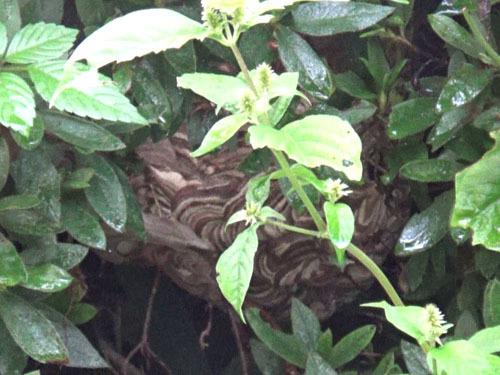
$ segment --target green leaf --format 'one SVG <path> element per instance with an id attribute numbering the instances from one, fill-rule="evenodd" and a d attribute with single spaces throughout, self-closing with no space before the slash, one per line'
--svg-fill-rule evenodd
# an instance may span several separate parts
<path id="1" fill-rule="evenodd" d="M 127 213 L 126 198 L 119 180 L 111 165 L 101 155 L 89 155 L 79 157 L 80 166 L 93 168 L 95 171 L 94 177 L 90 180 L 90 187 L 85 190 L 85 194 L 89 203 L 103 220 L 111 227 L 119 232 L 123 232 L 127 219 Z"/>
<path id="2" fill-rule="evenodd" d="M 40 203 L 39 199 L 33 195 L 12 195 L 0 199 L 0 211 L 14 210 L 23 209 L 27 209 L 35 207 L 39 205 Z"/>
<path id="3" fill-rule="evenodd" d="M 251 338 L 250 341 L 250 347 L 252 356 L 259 370 L 261 371 L 262 375 L 281 375 L 283 371 L 283 361 L 263 343 L 257 339 Z"/>
<path id="4" fill-rule="evenodd" d="M 42 120 L 38 117 L 36 117 L 33 122 L 33 126 L 30 131 L 29 136 L 26 137 L 24 134 L 18 132 L 11 129 L 10 133 L 11 133 L 12 137 L 17 144 L 21 147 L 26 150 L 32 150 L 38 147 L 38 146 L 42 140 L 44 133 L 44 126 Z"/>
<path id="5" fill-rule="evenodd" d="M 297 341 L 295 336 L 272 329 L 267 322 L 264 322 L 260 316 L 259 310 L 255 308 L 250 308 L 245 310 L 245 314 L 252 329 L 258 338 L 263 342 L 275 353 L 288 362 L 301 368 L 305 367 L 307 357 L 307 353 Z"/>
<path id="6" fill-rule="evenodd" d="M 316 36 L 324 36 L 347 32 L 355 32 L 363 30 L 377 23 L 391 14 L 396 8 L 359 2 L 311 2 L 309 3 L 301 4 L 292 11 L 292 17 L 291 26 L 299 32 Z"/>
<path id="7" fill-rule="evenodd" d="M 250 142 L 254 148 L 268 147 L 286 152 L 289 157 L 308 167 L 313 168 L 323 165 L 331 167 L 346 174 L 350 180 L 360 180 L 362 175 L 362 167 L 360 159 L 361 147 L 361 140 L 350 124 L 338 117 L 326 115 L 312 115 L 290 123 L 279 130 L 266 126 L 251 126 L 248 130 L 250 134 Z"/>
<path id="8" fill-rule="evenodd" d="M 0 22 L 6 27 L 7 31 L 7 35 L 9 39 L 20 29 L 21 25 L 21 17 L 20 12 L 19 5 L 17 0 L 3 0 L 0 9 Z"/>
<path id="9" fill-rule="evenodd" d="M 423 98 L 412 99 L 398 104 L 393 107 L 389 120 L 389 124 L 387 130 L 388 134 L 391 139 L 400 139 L 420 132 L 428 128 L 438 121 L 439 117 L 435 112 L 436 99 L 432 98 Z"/>
<path id="10" fill-rule="evenodd" d="M 354 232 L 354 226 L 355 222 L 354 215 L 350 207 L 344 203 L 333 203 L 329 201 L 325 202 L 323 207 L 327 224 L 329 237 L 332 243 L 334 244 L 339 264 L 344 264 L 345 258 L 345 249 L 351 242 Z"/>
<path id="11" fill-rule="evenodd" d="M 321 332 L 319 320 L 311 309 L 306 306 L 299 300 L 295 298 L 292 298 L 291 316 L 293 333 L 299 343 L 308 351 L 313 351 L 317 349 L 318 341 Z"/>
<path id="12" fill-rule="evenodd" d="M 44 215 L 37 210 L 30 209 L 32 210 L 14 210 L 0 211 L 0 224 L 9 231 L 20 234 L 42 236 L 51 233 L 57 233 L 61 231 L 60 224 L 48 219 L 45 215 Z"/>
<path id="13" fill-rule="evenodd" d="M 369 89 L 365 82 L 355 73 L 349 70 L 348 72 L 336 74 L 334 76 L 334 80 L 336 85 L 338 89 L 356 98 L 369 100 L 373 100 L 377 98 L 377 95 Z"/>
<path id="14" fill-rule="evenodd" d="M 88 248 L 77 244 L 65 243 L 59 243 L 48 245 L 47 244 L 41 245 L 34 245 L 22 251 L 21 256 L 26 266 L 30 267 L 37 266 L 49 263 L 66 270 L 73 268 L 79 264 L 84 259 L 88 252 Z"/>
<path id="15" fill-rule="evenodd" d="M 493 131 L 500 129 L 500 106 L 494 106 L 484 111 L 475 118 L 473 124 L 476 127 L 488 131 L 488 132 Z"/>
<path id="16" fill-rule="evenodd" d="M 407 163 L 401 167 L 400 172 L 403 177 L 413 180 L 423 182 L 438 182 L 453 181 L 456 173 L 460 171 L 463 167 L 463 165 L 452 160 L 438 159 L 431 159 L 427 160 L 415 160 Z"/>
<path id="17" fill-rule="evenodd" d="M 487 69 L 479 69 L 470 64 L 464 64 L 464 66 L 455 73 L 446 83 L 439 97 L 436 105 L 436 109 L 439 113 L 443 113 L 449 111 L 454 108 L 464 105 L 470 102 L 480 94 L 490 82 L 491 78 L 491 72 Z"/>
<path id="18" fill-rule="evenodd" d="M 89 182 L 95 174 L 95 170 L 91 168 L 80 168 L 71 173 L 65 177 L 62 187 L 65 189 L 71 189 L 69 190 L 78 189 L 84 189 L 90 186 Z"/>
<path id="19" fill-rule="evenodd" d="M 454 108 L 444 114 L 436 125 L 432 128 L 427 137 L 426 142 L 432 145 L 432 151 L 435 151 L 454 138 L 461 129 L 470 121 L 471 117 L 475 110 L 474 106 L 471 104 L 467 104 L 460 107 Z"/>
<path id="20" fill-rule="evenodd" d="M 87 116 L 94 119 L 106 119 L 112 121 L 119 121 L 143 124 L 148 124 L 139 114 L 137 110 L 112 82 L 109 78 L 99 73 L 95 79 L 95 72 L 90 71 L 81 64 L 76 64 L 71 71 L 64 72 L 65 61 L 56 60 L 30 65 L 28 71 L 38 93 L 47 101 L 51 101 L 51 105 L 62 111 L 70 112 L 83 117 Z M 61 91 L 60 85 L 63 77 L 71 82 Z"/>
<path id="21" fill-rule="evenodd" d="M 50 293 L 63 290 L 71 284 L 72 280 L 72 276 L 63 269 L 51 264 L 43 264 L 43 265 L 27 268 L 27 280 L 21 284 L 23 287 L 45 293 Z"/>
<path id="22" fill-rule="evenodd" d="M 376 331 L 376 327 L 373 325 L 366 325 L 351 332 L 342 338 L 331 350 L 328 357 L 325 359 L 332 368 L 337 368 L 353 360 L 371 341 Z"/>
<path id="23" fill-rule="evenodd" d="M 411 375 L 432 375 L 426 361 L 426 355 L 420 347 L 416 345 L 403 340 L 401 342 L 401 349 L 404 359 L 407 368 Z"/>
<path id="24" fill-rule="evenodd" d="M 423 321 L 420 317 L 424 316 L 425 310 L 423 307 L 415 306 L 392 306 L 384 301 L 373 303 L 366 303 L 360 306 L 367 307 L 382 308 L 384 310 L 386 318 L 389 322 L 401 331 L 414 338 L 419 342 L 423 342 L 426 336 L 422 329 Z"/>
<path id="25" fill-rule="evenodd" d="M 390 375 L 396 373 L 394 372 L 393 372 L 395 365 L 395 359 L 394 352 L 390 351 L 382 358 L 375 369 L 373 373 L 373 375 Z"/>
<path id="26" fill-rule="evenodd" d="M 118 138 L 102 127 L 92 122 L 74 116 L 64 115 L 66 114 L 50 111 L 40 111 L 39 115 L 44 121 L 46 130 L 61 139 L 78 147 L 91 151 L 112 151 L 125 148 L 125 144 Z"/>
<path id="27" fill-rule="evenodd" d="M 16 249 L 9 240 L 7 240 L 4 236 L 0 234 L 0 285 L 7 286 L 13 286 L 26 280 L 27 276 L 25 266 L 18 254 Z"/>
<path id="28" fill-rule="evenodd" d="M 415 253 L 424 251 L 435 245 L 448 233 L 450 217 L 453 206 L 453 192 L 449 191 L 442 194 L 435 199 L 431 206 L 420 213 L 412 216 L 405 226 L 398 240 L 395 251 L 396 255 L 403 256 L 411 255 Z"/>
<path id="29" fill-rule="evenodd" d="M 205 136 L 199 148 L 190 154 L 193 157 L 199 157 L 213 150 L 227 141 L 247 122 L 247 116 L 240 114 L 227 116 L 216 122 Z"/>
<path id="30" fill-rule="evenodd" d="M 268 198 L 270 190 L 270 178 L 267 174 L 263 176 L 258 176 L 250 179 L 247 185 L 247 191 L 245 196 L 246 202 L 252 205 L 257 206 L 262 206 Z"/>
<path id="31" fill-rule="evenodd" d="M 27 25 L 13 37 L 10 44 L 5 57 L 6 62 L 17 64 L 28 64 L 45 61 L 57 58 L 64 54 L 72 47 L 78 33 L 78 30 L 67 28 L 61 25 L 41 23 Z"/>
<path id="32" fill-rule="evenodd" d="M 381 44 L 377 39 L 373 38 L 369 38 L 367 44 L 368 60 L 362 59 L 366 67 L 380 88 L 382 88 L 384 84 L 385 77 L 389 75 L 391 71 L 389 64 L 386 59 L 384 50 Z"/>
<path id="33" fill-rule="evenodd" d="M 191 39 L 203 40 L 206 35 L 206 31 L 201 24 L 174 11 L 167 9 L 160 9 L 147 9 L 136 11 L 115 19 L 105 25 L 85 39 L 75 50 L 68 62 L 73 62 L 84 59 L 94 68 L 98 68 L 114 61 L 119 62 L 131 60 L 139 56 L 143 56 L 152 52 L 157 53 L 169 48 L 179 48 Z M 140 29 L 140 33 L 135 32 Z"/>
<path id="34" fill-rule="evenodd" d="M 7 127 L 19 132 L 28 137 L 35 116 L 35 103 L 33 93 L 27 83 L 21 78 L 15 74 L 6 72 L 0 72 L 0 123 Z"/>
<path id="35" fill-rule="evenodd" d="M 67 315 L 67 317 L 73 324 L 78 325 L 84 324 L 88 322 L 94 318 L 98 311 L 93 305 L 86 303 L 79 303 L 72 306 L 71 309 Z"/>
<path id="36" fill-rule="evenodd" d="M 272 36 L 265 25 L 258 25 L 242 34 L 238 42 L 238 46 L 245 61 L 249 69 L 253 69 L 263 63 L 271 64 L 275 58 L 274 53 L 268 48 L 254 48 L 257 46 L 262 46 L 266 45 L 272 40 Z"/>
<path id="37" fill-rule="evenodd" d="M 28 357 L 19 347 L 14 341 L 10 335 L 2 320 L 0 318 L 0 337 L 2 337 L 2 345 L 0 345 L 0 374 L 19 375 L 23 375 L 23 369 L 27 366 Z"/>
<path id="38" fill-rule="evenodd" d="M 196 53 L 193 42 L 190 41 L 180 48 L 173 50 L 169 50 L 165 51 L 165 57 L 170 64 L 174 69 L 177 75 L 180 75 L 186 73 L 194 73 L 197 69 L 197 58 Z"/>
<path id="39" fill-rule="evenodd" d="M 278 43 L 278 49 L 281 60 L 287 71 L 299 73 L 299 82 L 302 87 L 320 100 L 325 100 L 329 98 L 334 90 L 331 73 L 328 67 L 323 61 L 302 37 L 288 28 L 283 26 L 278 26 L 275 31 L 275 36 Z"/>
<path id="40" fill-rule="evenodd" d="M 310 352 L 308 356 L 305 369 L 305 375 L 337 375 L 337 373 L 318 353 L 314 352 Z"/>
<path id="41" fill-rule="evenodd" d="M 10 154 L 8 145 L 4 137 L 0 135 L 0 191 L 4 187 L 6 182 L 9 175 L 10 163 Z"/>
<path id="42" fill-rule="evenodd" d="M 138 106 L 139 113 L 150 122 L 154 123 L 160 121 L 165 121 L 165 118 L 172 109 L 165 89 L 156 74 L 151 69 L 147 69 L 148 65 L 138 64 L 133 64 L 132 67 L 132 91 L 133 97 Z"/>
<path id="43" fill-rule="evenodd" d="M 7 30 L 5 26 L 0 21 L 0 55 L 4 56 L 3 55 L 7 46 L 8 42 L 7 34 Z"/>
<path id="44" fill-rule="evenodd" d="M 90 213 L 86 211 L 84 207 L 74 200 L 67 200 L 62 202 L 62 223 L 65 230 L 74 238 L 81 243 L 94 248 L 105 250 L 106 248 L 106 239 L 105 234 L 99 222 Z"/>
<path id="45" fill-rule="evenodd" d="M 146 243 L 147 235 L 141 210 L 137 197 L 128 180 L 127 176 L 119 167 L 112 163 L 111 165 L 119 180 L 125 197 L 127 209 L 127 217 L 126 228 L 135 234 L 140 239 Z"/>
<path id="46" fill-rule="evenodd" d="M 482 51 L 478 44 L 472 35 L 464 28 L 451 18 L 447 16 L 438 14 L 430 14 L 428 18 L 432 28 L 442 39 L 452 46 L 461 50 L 467 54 L 475 58 L 479 58 L 479 55 Z"/>
<path id="47" fill-rule="evenodd" d="M 495 353 L 500 352 L 500 325 L 492 327 L 483 329 L 475 333 L 468 341 L 481 351 L 491 354 Z"/>
<path id="48" fill-rule="evenodd" d="M 68 359 L 68 353 L 55 328 L 40 311 L 28 302 L 14 294 L 5 291 L 0 293 L 0 316 L 2 319 L 15 342 L 32 358 L 42 363 L 65 363 Z"/>
<path id="49" fill-rule="evenodd" d="M 500 200 L 500 189 L 498 185 L 500 178 L 500 171 L 496 168 L 491 167 L 500 164 L 500 152 L 499 148 L 500 136 L 500 132 L 490 133 L 496 143 L 492 150 L 483 155 L 479 161 L 460 172 L 456 176 L 456 200 L 451 222 L 451 226 L 457 226 L 463 228 L 470 228 L 474 230 L 472 241 L 473 245 L 482 244 L 490 249 L 500 251 L 500 231 L 497 224 L 499 220 Z"/>
<path id="50" fill-rule="evenodd" d="M 250 282 L 253 271 L 254 263 L 254 257 L 258 246 L 257 229 L 259 224 L 255 224 L 246 229 L 238 235 L 231 246 L 223 252 L 218 261 L 216 267 L 218 285 L 223 295 L 231 304 L 239 314 L 243 322 L 245 322 L 243 314 L 242 307 Z"/>
<path id="51" fill-rule="evenodd" d="M 500 325 L 500 280 L 494 279 L 490 280 L 486 286 L 484 293 L 483 306 L 483 316 L 484 322 L 487 327 L 491 327 L 495 326 Z"/>
<path id="52" fill-rule="evenodd" d="M 108 367 L 107 363 L 102 358 L 96 350 L 77 327 L 66 317 L 53 309 L 38 302 L 36 306 L 39 310 L 51 323 L 55 328 L 67 349 L 69 360 L 64 366 L 78 368 L 87 368 L 91 369 Z"/>

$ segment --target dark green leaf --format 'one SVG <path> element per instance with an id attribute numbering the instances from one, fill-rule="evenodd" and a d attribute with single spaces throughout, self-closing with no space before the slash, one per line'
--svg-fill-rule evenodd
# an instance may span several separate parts
<path id="1" fill-rule="evenodd" d="M 391 139 L 400 139 L 420 132 L 431 126 L 438 121 L 439 117 L 435 112 L 436 100 L 435 98 L 421 98 L 413 99 L 397 104 L 392 108 L 392 112 L 389 119 L 388 134 Z"/>
<path id="2" fill-rule="evenodd" d="M 466 339 L 472 336 L 476 332 L 478 331 L 478 323 L 474 317 L 470 310 L 464 310 L 460 315 L 455 325 L 454 330 L 454 339 Z"/>
<path id="3" fill-rule="evenodd" d="M 26 266 L 36 266 L 49 263 L 66 270 L 70 269 L 76 266 L 84 259 L 88 252 L 88 248 L 77 244 L 63 243 L 56 243 L 58 244 L 42 245 L 34 245 L 24 250 L 21 254 L 21 256 Z"/>
<path id="4" fill-rule="evenodd" d="M 428 264 L 429 258 L 429 252 L 421 252 L 423 253 L 418 253 L 412 256 L 411 257 L 406 266 L 406 269 L 408 273 L 408 279 L 410 291 L 415 291 L 419 287 L 422 282 L 425 275 Z"/>
<path id="5" fill-rule="evenodd" d="M 79 159 L 81 166 L 93 168 L 95 170 L 95 174 L 90 183 L 91 186 L 85 190 L 85 194 L 90 204 L 103 220 L 114 229 L 121 232 L 125 229 L 127 214 L 126 198 L 123 192 L 119 179 L 111 166 L 102 156 L 96 155 L 89 155 L 87 156 L 81 156 Z"/>
<path id="6" fill-rule="evenodd" d="M 12 195 L 0 199 L 0 211 L 26 209 L 32 208 L 38 206 L 40 203 L 39 199 L 33 195 Z"/>
<path id="7" fill-rule="evenodd" d="M 255 308 L 250 308 L 245 311 L 246 317 L 256 336 L 262 341 L 274 352 L 288 362 L 300 367 L 304 368 L 306 363 L 307 353 L 297 341 L 297 339 L 292 335 L 275 330 L 270 327 L 268 323 L 264 322 L 260 316 L 259 310 Z"/>
<path id="8" fill-rule="evenodd" d="M 320 36 L 332 35 L 345 32 L 354 32 L 363 30 L 377 23 L 388 16 L 394 11 L 394 7 L 389 7 L 359 2 L 312 2 L 299 5 L 292 13 L 292 19 L 291 26 L 299 32 L 311 35 Z"/>
<path id="9" fill-rule="evenodd" d="M 266 148 L 261 149 L 253 150 L 238 167 L 238 170 L 242 171 L 247 175 L 253 175 L 257 174 L 261 172 L 266 172 L 271 165 L 272 158 L 272 154 L 270 150 Z"/>
<path id="10" fill-rule="evenodd" d="M 2 345 L 0 345 L 0 374 L 11 375 L 23 375 L 23 370 L 27 364 L 28 358 L 27 356 L 14 341 L 10 335 L 2 320 L 0 318 L 0 336 L 2 339 Z"/>
<path id="11" fill-rule="evenodd" d="M 78 241 L 91 247 L 103 250 L 106 250 L 106 239 L 105 234 L 99 222 L 81 205 L 77 201 L 71 200 L 67 200 L 62 202 L 62 223 L 65 230 Z"/>
<path id="12" fill-rule="evenodd" d="M 165 51 L 165 56 L 167 60 L 174 69 L 177 75 L 181 75 L 185 73 L 192 73 L 197 71 L 197 58 L 196 53 L 193 42 L 189 40 L 185 45 L 178 49 Z M 253 67 L 248 67 L 251 69 Z"/>
<path id="13" fill-rule="evenodd" d="M 79 303 L 72 306 L 71 309 L 67 315 L 67 317 L 73 324 L 78 325 L 84 324 L 88 322 L 94 318 L 98 311 L 93 305 L 86 303 Z M 71 358 L 71 353 L 70 356 Z"/>
<path id="14" fill-rule="evenodd" d="M 51 111 L 40 111 L 39 114 L 44 121 L 45 127 L 47 131 L 67 142 L 90 151 L 112 151 L 125 148 L 125 144 L 118 138 L 102 127 L 94 123 L 74 116 L 70 116 L 62 113 Z"/>
<path id="15" fill-rule="evenodd" d="M 375 369 L 373 373 L 373 375 L 389 375 L 394 374 L 397 372 L 393 372 L 395 365 L 394 351 L 390 351 L 382 358 Z"/>
<path id="16" fill-rule="evenodd" d="M 250 341 L 250 345 L 252 356 L 257 366 L 263 375 L 281 375 L 283 370 L 284 365 L 282 360 L 264 344 L 260 341 L 251 337 Z"/>
<path id="17" fill-rule="evenodd" d="M 61 231 L 60 224 L 47 219 L 47 218 L 38 211 L 30 210 L 10 210 L 6 211 L 0 211 L 0 224 L 5 228 L 10 231 L 21 234 L 40 236 L 46 235 L 49 233 L 57 233 Z"/>
<path id="18" fill-rule="evenodd" d="M 478 249 L 475 254 L 474 261 L 476 270 L 480 271 L 485 278 L 490 279 L 495 275 L 498 269 L 500 269 L 500 255 L 498 252 L 494 252 L 484 249 Z"/>
<path id="19" fill-rule="evenodd" d="M 344 73 L 334 74 L 334 80 L 336 85 L 339 89 L 356 98 L 364 99 L 369 100 L 373 100 L 377 98 L 377 95 L 369 89 L 365 82 L 355 73 L 351 71 Z"/>
<path id="20" fill-rule="evenodd" d="M 66 363 L 68 359 L 68 353 L 56 330 L 49 320 L 35 307 L 17 295 L 5 291 L 0 293 L 0 315 L 7 328 L 15 342 L 30 356 L 37 361 L 44 363 Z"/>
<path id="21" fill-rule="evenodd" d="M 269 48 L 263 48 L 272 40 L 272 36 L 264 25 L 257 25 L 246 32 L 241 36 L 238 44 L 243 57 L 249 69 L 253 69 L 263 63 L 271 64 L 274 59 L 274 55 Z M 261 48 L 256 48 L 257 45 Z"/>
<path id="22" fill-rule="evenodd" d="M 473 123 L 475 127 L 489 131 L 487 132 L 494 131 L 500 129 L 500 106 L 494 106 L 478 115 L 475 119 Z"/>
<path id="23" fill-rule="evenodd" d="M 76 0 L 75 3 L 77 8 L 78 16 L 85 26 L 101 26 L 109 15 L 106 12 L 106 8 L 103 0 Z"/>
<path id="24" fill-rule="evenodd" d="M 22 133 L 20 133 L 11 129 L 10 133 L 11 133 L 12 137 L 19 146 L 27 150 L 32 150 L 36 148 L 40 143 L 43 137 L 44 133 L 44 126 L 42 120 L 38 117 L 36 117 L 33 122 L 33 127 L 31 128 L 29 136 L 27 137 Z"/>
<path id="25" fill-rule="evenodd" d="M 280 57 L 288 72 L 299 72 L 299 84 L 314 96 L 321 100 L 325 100 L 329 98 L 334 91 L 334 87 L 330 71 L 328 67 L 302 37 L 288 28 L 280 25 L 275 31 L 275 36 L 278 43 L 278 49 Z"/>
<path id="26" fill-rule="evenodd" d="M 8 145 L 4 137 L 0 135 L 0 191 L 4 187 L 7 180 L 9 174 L 10 162 L 10 154 Z"/>
<path id="27" fill-rule="evenodd" d="M 381 89 L 384 83 L 385 77 L 389 75 L 391 71 L 389 64 L 385 56 L 385 53 L 382 44 L 378 40 L 374 38 L 369 38 L 367 44 L 368 60 L 363 60 L 367 69 L 375 80 L 375 81 Z"/>
<path id="28" fill-rule="evenodd" d="M 421 213 L 413 215 L 411 219 L 406 224 L 401 234 L 396 247 L 396 255 L 405 256 L 424 251 L 430 248 L 436 244 L 448 233 L 451 211 L 453 207 L 454 197 L 453 191 L 449 191 L 442 194 L 435 199 L 431 206 L 426 209 Z"/>
<path id="29" fill-rule="evenodd" d="M 26 281 L 22 283 L 23 287 L 41 292 L 48 293 L 56 292 L 64 289 L 70 285 L 72 281 L 72 276 L 63 269 L 51 264 L 43 264 L 43 265 L 27 268 L 27 274 L 28 276 Z"/>
<path id="30" fill-rule="evenodd" d="M 7 240 L 4 236 L 0 234 L 0 285 L 9 286 L 13 286 L 26 280 L 27 276 L 26 270 L 22 260 L 19 256 L 16 249 L 9 240 Z"/>
<path id="31" fill-rule="evenodd" d="M 337 375 L 337 373 L 318 353 L 314 352 L 310 352 L 307 359 L 305 375 Z"/>
<path id="32" fill-rule="evenodd" d="M 376 327 L 373 325 L 366 325 L 351 332 L 342 338 L 331 350 L 329 356 L 325 359 L 332 368 L 337 368 L 351 361 L 370 343 L 376 331 Z"/>
<path id="33" fill-rule="evenodd" d="M 492 327 L 500 325 L 500 282 L 498 279 L 494 279 L 489 281 L 484 292 L 483 307 L 483 314 L 484 322 L 487 327 Z"/>
<path id="34" fill-rule="evenodd" d="M 413 180 L 423 182 L 436 182 L 453 181 L 456 173 L 462 169 L 463 165 L 452 160 L 438 159 L 430 159 L 428 160 L 420 160 L 410 161 L 401 167 L 400 172 L 403 177 Z"/>
<path id="35" fill-rule="evenodd" d="M 28 136 L 35 117 L 35 105 L 34 96 L 28 84 L 21 78 L 15 74 L 7 72 L 0 72 L 0 123 L 21 133 L 27 137 Z"/>
<path id="36" fill-rule="evenodd" d="M 422 349 L 418 346 L 403 340 L 401 342 L 401 348 L 406 366 L 411 375 L 432 375 L 426 361 L 426 356 Z"/>
<path id="37" fill-rule="evenodd" d="M 292 301 L 291 315 L 293 332 L 298 341 L 305 347 L 307 351 L 312 351 L 316 350 L 320 333 L 320 323 L 313 311 L 303 304 L 300 300 L 293 298 Z"/>
<path id="38" fill-rule="evenodd" d="M 13 37 L 16 32 L 21 28 L 21 18 L 19 6 L 17 0 L 3 0 L 0 9 L 0 23 L 4 24 L 7 30 L 7 35 L 9 39 Z"/>
<path id="39" fill-rule="evenodd" d="M 83 189 L 89 187 L 89 182 L 95 174 L 95 170 L 91 168 L 80 168 L 66 176 L 64 180 L 62 185 L 64 189 Z"/>
<path id="40" fill-rule="evenodd" d="M 20 3 L 22 19 L 24 24 L 35 23 L 41 21 L 48 23 L 53 23 L 60 24 L 62 19 L 64 8 L 64 0 L 31 0 L 27 2 L 25 1 Z"/>
<path id="41" fill-rule="evenodd" d="M 435 109 L 440 113 L 444 113 L 454 108 L 462 106 L 470 102 L 480 94 L 490 82 L 491 76 L 491 72 L 486 69 L 479 69 L 470 64 L 466 64 L 450 78 L 445 85 L 440 95 Z"/>

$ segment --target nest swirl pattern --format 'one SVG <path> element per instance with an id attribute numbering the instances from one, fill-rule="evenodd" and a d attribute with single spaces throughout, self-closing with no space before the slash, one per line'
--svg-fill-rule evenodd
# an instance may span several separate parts
<path id="1" fill-rule="evenodd" d="M 139 198 L 149 238 L 146 246 L 135 243 L 139 250 L 131 251 L 130 239 L 116 243 L 117 252 L 131 256 L 141 263 L 160 267 L 173 281 L 189 292 L 217 305 L 226 304 L 216 283 L 215 265 L 219 256 L 232 242 L 245 224 L 235 224 L 224 229 L 227 219 L 236 211 L 244 208 L 246 185 L 249 178 L 236 168 L 252 150 L 244 144 L 235 151 L 225 150 L 196 159 L 189 156 L 190 150 L 185 132 L 181 131 L 171 138 L 158 143 L 146 142 L 136 150 L 145 165 L 143 173 L 132 178 L 132 184 Z M 343 271 L 331 263 L 329 245 L 325 241 L 272 227 L 267 226 L 259 228 L 259 245 L 250 289 L 246 299 L 265 309 L 277 317 L 283 316 L 289 308 L 291 296 L 297 297 L 314 309 L 319 317 L 326 318 L 334 311 L 338 304 L 353 301 L 358 291 L 370 287 L 372 276 L 359 264 L 351 262 Z M 386 188 L 365 177 L 365 185 L 353 188 L 353 194 L 343 200 L 352 206 L 356 217 L 356 231 L 353 241 L 380 265 L 393 247 L 408 214 L 406 189 Z M 306 215 L 297 215 L 283 196 L 277 183 L 273 183 L 267 204 L 284 215 L 291 224 L 313 229 L 313 221 Z M 363 158 L 373 160 L 381 144 L 374 135 L 374 128 L 360 134 L 364 145 Z"/>

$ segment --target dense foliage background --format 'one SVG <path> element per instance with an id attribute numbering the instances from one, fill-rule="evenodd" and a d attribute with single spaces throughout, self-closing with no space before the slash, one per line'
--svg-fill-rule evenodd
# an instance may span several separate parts
<path id="1" fill-rule="evenodd" d="M 159 261 L 139 255 L 147 236 L 141 212 L 148 210 L 129 182 L 144 174 L 144 161 L 139 159 L 135 149 L 149 140 L 159 142 L 184 132 L 192 150 L 197 148 L 210 127 L 222 117 L 207 100 L 177 86 L 176 77 L 193 72 L 236 74 L 240 70 L 230 49 L 210 40 L 188 42 L 181 48 L 104 66 L 100 79 L 107 83 L 98 89 L 70 88 L 54 100 L 64 76 L 64 64 L 73 47 L 110 20 L 143 8 L 169 8 L 200 22 L 202 9 L 199 0 L 0 0 L 0 51 L 5 51 L 0 66 L 0 173 L 0 338 L 0 374 L 10 375 L 39 370 L 41 374 L 301 374 L 305 365 L 304 353 L 293 348 L 296 343 L 310 343 L 335 371 L 316 369 L 316 374 L 431 374 L 422 350 L 385 321 L 377 310 L 358 307 L 362 303 L 386 299 L 378 283 L 361 289 L 319 322 L 311 311 L 297 300 L 288 300 L 284 316 L 267 312 L 263 316 L 276 330 L 271 330 L 254 309 L 246 315 L 250 325 L 243 325 L 227 305 L 215 306 L 187 292 L 162 273 Z M 396 234 L 382 268 L 409 305 L 437 304 L 453 326 L 448 338 L 467 339 L 483 328 L 500 326 L 500 209 L 499 164 L 500 94 L 498 90 L 500 9 L 493 0 L 400 1 L 368 1 L 299 3 L 285 9 L 268 24 L 257 25 L 242 35 L 238 45 L 250 70 L 265 62 L 277 72 L 299 72 L 299 88 L 310 100 L 295 96 L 280 125 L 300 118 L 304 113 L 336 115 L 350 122 L 362 136 L 364 173 L 395 202 Z M 267 170 L 272 164 L 272 154 L 261 149 L 253 152 L 236 168 L 250 177 Z M 382 242 L 368 226 L 356 228 L 355 240 L 371 243 Z M 280 185 L 290 204 L 299 212 L 304 208 L 283 179 Z M 235 138 L 214 153 L 236 153 L 245 140 Z M 377 216 L 376 202 L 355 212 Z M 327 168 L 314 170 L 318 176 L 337 176 Z M 311 189 L 310 195 L 316 202 L 321 199 Z M 141 27 L 129 26 L 140 36 Z M 296 338 L 276 331 L 294 332 Z M 291 302 L 292 320 L 287 319 Z"/>

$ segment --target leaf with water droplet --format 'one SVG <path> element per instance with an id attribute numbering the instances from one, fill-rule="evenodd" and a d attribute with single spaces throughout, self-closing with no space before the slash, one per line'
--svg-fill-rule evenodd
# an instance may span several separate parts
<path id="1" fill-rule="evenodd" d="M 463 165 L 452 160 L 436 159 L 430 159 L 428 160 L 417 160 L 411 161 L 402 166 L 400 170 L 401 175 L 409 179 L 421 182 L 436 182 L 453 181 L 456 173 L 463 168 Z"/>
<path id="2" fill-rule="evenodd" d="M 423 97 L 421 98 L 412 99 L 398 104 L 393 107 L 389 120 L 389 124 L 387 130 L 388 134 L 391 139 L 400 139 L 420 132 L 428 128 L 438 121 L 439 117 L 435 112 L 436 99 Z"/>

